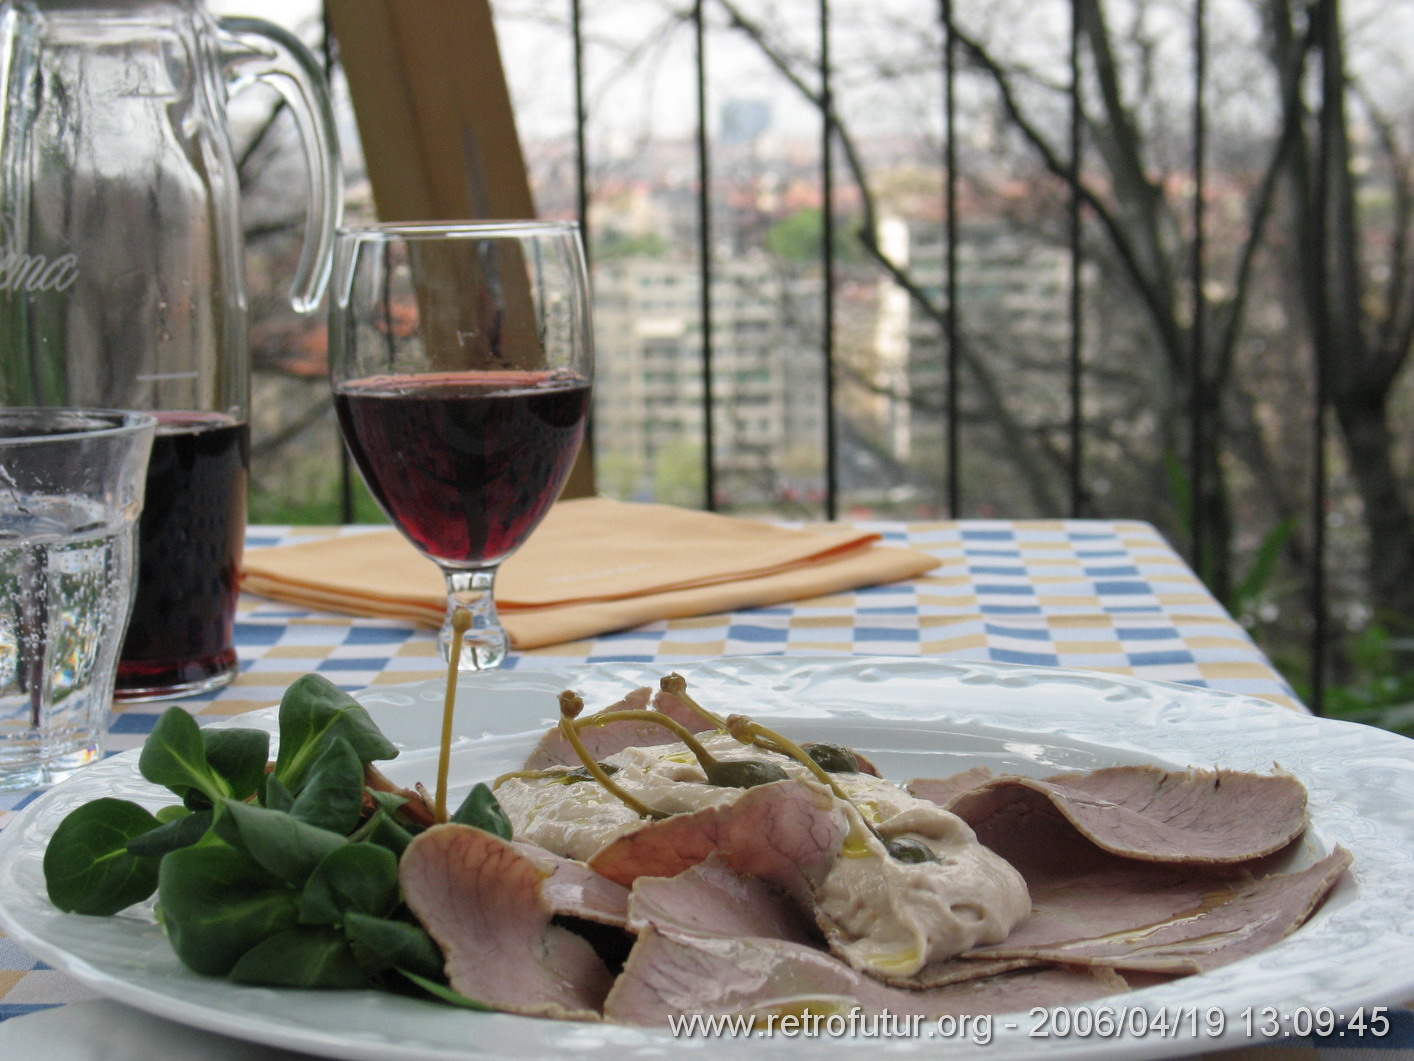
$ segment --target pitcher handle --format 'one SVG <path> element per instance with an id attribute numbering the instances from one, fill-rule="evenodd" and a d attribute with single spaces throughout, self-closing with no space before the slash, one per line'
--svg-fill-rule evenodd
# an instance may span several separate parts
<path id="1" fill-rule="evenodd" d="M 276 25 L 263 20 L 244 17 L 219 18 L 226 74 L 231 95 L 259 81 L 272 86 L 282 97 L 294 116 L 306 154 L 309 202 L 304 242 L 292 285 L 291 303 L 298 312 L 307 313 L 317 308 L 327 286 L 331 270 L 333 239 L 341 218 L 343 202 L 342 168 L 332 107 L 323 74 L 313 56 L 298 38 Z"/>

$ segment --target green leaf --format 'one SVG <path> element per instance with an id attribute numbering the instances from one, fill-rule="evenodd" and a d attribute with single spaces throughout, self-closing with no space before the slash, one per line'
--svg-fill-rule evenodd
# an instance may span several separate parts
<path id="1" fill-rule="evenodd" d="M 202 731 L 207 761 L 211 768 L 226 780 L 230 787 L 232 798 L 244 800 L 256 794 L 265 776 L 269 760 L 270 734 L 266 731 L 247 728 L 209 728 Z"/>
<path id="2" fill-rule="evenodd" d="M 368 976 L 357 960 L 349 943 L 337 929 L 304 926 L 285 930 L 261 940 L 243 955 L 229 972 L 230 979 L 241 983 L 304 988 L 354 988 L 366 985 Z"/>
<path id="3" fill-rule="evenodd" d="M 487 785 L 479 782 L 471 791 L 457 810 L 451 817 L 452 822 L 474 826 L 508 841 L 512 839 L 512 827 L 510 821 Z"/>
<path id="4" fill-rule="evenodd" d="M 109 916 L 149 897 L 158 884 L 158 862 L 129 852 L 128 845 L 136 837 L 160 827 L 157 817 L 131 801 L 103 797 L 76 808 L 59 823 L 44 852 L 43 867 L 49 899 L 63 912 Z"/>
<path id="5" fill-rule="evenodd" d="M 318 865 L 308 879 L 302 893 L 300 918 L 301 924 L 339 924 L 349 912 L 384 917 L 398 905 L 398 857 L 386 848 L 374 845 L 349 843 L 330 852 Z"/>
<path id="6" fill-rule="evenodd" d="M 372 916 L 352 911 L 345 917 L 344 930 L 350 941 L 376 959 L 382 967 L 395 967 L 402 971 L 415 973 L 435 980 L 444 977 L 444 959 L 440 950 L 425 930 L 418 925 L 399 920 Z"/>
<path id="7" fill-rule="evenodd" d="M 312 763 L 303 787 L 290 809 L 293 816 L 312 825 L 345 835 L 356 829 L 361 818 L 364 800 L 364 769 L 350 743 L 342 737 L 332 737 Z"/>
<path id="8" fill-rule="evenodd" d="M 266 776 L 263 798 L 263 804 L 268 809 L 287 812 L 293 807 L 294 798 L 287 787 L 273 773 Z"/>
<path id="9" fill-rule="evenodd" d="M 139 759 L 139 771 L 144 778 L 154 784 L 165 786 L 181 797 L 194 788 L 213 802 L 231 795 L 229 784 L 211 768 L 206 758 L 205 743 L 196 720 L 184 708 L 172 707 L 164 712 L 144 744 Z"/>
<path id="10" fill-rule="evenodd" d="M 350 836 L 351 841 L 374 844 L 387 849 L 399 857 L 411 842 L 414 834 L 391 818 L 387 812 L 380 807 L 371 818 Z"/>
<path id="11" fill-rule="evenodd" d="M 349 741 L 361 762 L 392 758 L 398 754 L 397 748 L 383 736 L 365 710 L 349 695 L 318 674 L 306 674 L 289 686 L 282 700 L 279 715 L 280 741 L 275 773 L 291 791 L 298 792 L 310 767 L 326 741 L 338 735 Z"/>
<path id="12" fill-rule="evenodd" d="M 230 844 L 246 852 L 262 867 L 280 880 L 297 888 L 302 888 L 312 872 L 329 853 L 348 842 L 344 836 L 301 822 L 289 814 L 226 799 L 217 822 L 218 834 Z"/>
<path id="13" fill-rule="evenodd" d="M 128 849 L 132 854 L 150 858 L 158 859 L 171 852 L 198 842 L 207 832 L 215 817 L 211 810 L 188 813 L 183 817 L 141 834 L 129 842 Z"/>
<path id="14" fill-rule="evenodd" d="M 249 855 L 224 844 L 208 843 L 176 850 L 161 860 L 158 893 L 165 929 L 175 952 L 186 966 L 201 975 L 226 976 L 246 952 L 267 937 L 296 926 L 299 902 L 297 892 L 266 871 Z"/>
<path id="15" fill-rule="evenodd" d="M 403 806 L 409 802 L 409 798 L 399 793 L 384 791 L 367 786 L 366 793 L 379 807 L 391 815 Z"/>
<path id="16" fill-rule="evenodd" d="M 463 995 L 448 986 L 409 970 L 397 970 L 411 982 L 439 1000 L 452 1005 L 480 1011 L 495 1011 L 495 1007 Z"/>

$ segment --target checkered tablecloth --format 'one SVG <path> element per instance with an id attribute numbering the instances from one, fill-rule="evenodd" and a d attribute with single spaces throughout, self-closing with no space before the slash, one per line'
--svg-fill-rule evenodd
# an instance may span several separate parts
<path id="1" fill-rule="evenodd" d="M 1261 696 L 1301 710 L 1290 689 L 1248 637 L 1151 526 L 1132 522 L 1068 521 L 967 521 L 959 522 L 862 524 L 892 542 L 932 551 L 946 563 L 921 579 L 766 608 L 653 623 L 644 627 L 513 655 L 505 665 L 527 670 L 549 659 L 556 663 L 626 661 L 668 664 L 725 655 L 792 653 L 922 655 L 1095 669 Z M 397 622 L 324 613 L 246 596 L 240 602 L 236 634 L 242 669 L 235 683 L 216 693 L 181 702 L 203 721 L 275 704 L 291 680 L 316 670 L 350 690 L 443 675 L 432 631 Z M 0 1020 L 91 996 L 84 988 L 0 938 Z M 1414 1016 L 1395 1010 L 1390 1035 L 1352 1051 L 1350 1041 L 1298 1041 L 1260 1047 L 1265 1061 L 1347 1057 L 1379 1049 L 1383 1061 L 1414 1052 Z M 112 751 L 138 747 L 168 703 L 121 706 L 112 720 Z M 247 534 L 251 549 L 368 529 L 255 526 Z M 29 792 L 0 795 L 0 828 L 39 793 Z"/>

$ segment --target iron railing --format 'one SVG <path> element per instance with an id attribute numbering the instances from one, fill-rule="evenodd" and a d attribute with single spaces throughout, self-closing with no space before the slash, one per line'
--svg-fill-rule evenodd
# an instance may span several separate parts
<path id="1" fill-rule="evenodd" d="M 1187 478 L 1192 496 L 1185 539 L 1177 543 L 1197 572 L 1208 571 L 1217 545 L 1210 531 L 1211 471 L 1219 442 L 1213 374 L 1206 363 L 1207 303 L 1203 295 L 1208 278 L 1205 203 L 1208 192 L 1208 12 L 1205 0 L 1192 0 L 1188 92 L 1191 100 L 1190 247 L 1188 278 L 1191 353 L 1188 366 Z M 1065 354 L 1069 421 L 1066 433 L 1068 512 L 1055 514 L 1082 517 L 1093 512 L 1086 480 L 1085 415 L 1090 382 L 1085 340 L 1089 324 L 1083 286 L 1087 224 L 1093 219 L 1082 180 L 1087 162 L 1083 16 L 1097 0 L 1070 0 L 1067 236 L 1069 259 L 1069 340 Z M 956 515 L 966 511 L 963 473 L 961 332 L 968 308 L 958 303 L 960 265 L 958 107 L 961 47 L 952 0 L 938 0 L 941 52 L 938 58 L 942 115 L 943 226 L 943 454 L 946 509 Z M 713 508 L 717 497 L 716 377 L 719 336 L 714 332 L 713 157 L 709 128 L 711 54 L 709 25 L 717 0 L 695 0 L 685 15 L 693 36 L 697 202 L 704 466 L 703 506 Z M 824 516 L 836 518 L 841 502 L 836 349 L 836 215 L 838 128 L 833 91 L 832 0 L 819 0 L 816 4 L 818 101 L 821 118 L 820 177 L 824 208 L 820 267 L 824 277 L 819 342 L 825 404 Z M 1327 580 L 1325 509 L 1328 503 L 1325 409 L 1329 390 L 1324 353 L 1316 342 L 1313 369 L 1316 391 L 1310 429 L 1313 456 L 1309 501 L 1310 698 L 1319 709 L 1324 690 L 1330 625 Z M 593 194 L 589 153 L 584 21 L 581 0 L 569 0 L 566 16 L 573 52 L 577 210 L 586 229 L 586 249 L 593 247 L 588 225 Z M 1334 0 L 1319 0 L 1316 33 L 1336 34 L 1338 17 Z"/>

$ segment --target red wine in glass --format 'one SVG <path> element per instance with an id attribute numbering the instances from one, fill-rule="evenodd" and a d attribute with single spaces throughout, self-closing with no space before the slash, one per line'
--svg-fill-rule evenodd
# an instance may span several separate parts
<path id="1" fill-rule="evenodd" d="M 581 441 L 590 402 L 590 385 L 586 380 L 564 371 L 472 371 L 426 375 L 386 375 L 339 384 L 334 399 L 345 441 L 378 504 L 419 549 L 442 562 L 475 566 L 499 561 L 522 544 L 556 498 L 569 473 Z"/>
<path id="2" fill-rule="evenodd" d="M 210 690 L 230 681 L 238 667 L 233 635 L 246 516 L 250 443 L 249 425 L 218 414 L 158 413 L 159 423 L 148 468 L 145 501 L 138 528 L 138 575 L 135 602 L 119 662 L 115 698 L 122 700 L 155 699 Z"/>

